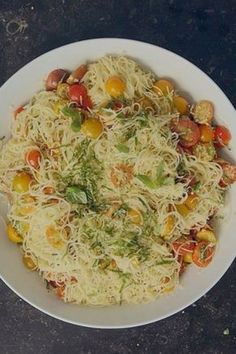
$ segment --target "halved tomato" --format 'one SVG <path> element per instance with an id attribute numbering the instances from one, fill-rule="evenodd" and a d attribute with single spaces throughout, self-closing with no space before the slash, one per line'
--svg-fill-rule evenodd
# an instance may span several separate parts
<path id="1" fill-rule="evenodd" d="M 205 241 L 200 241 L 196 246 L 193 252 L 193 261 L 197 266 L 202 267 L 207 267 L 208 265 L 212 260 L 214 253 L 214 247 L 209 242 Z"/>
<path id="2" fill-rule="evenodd" d="M 172 130 L 176 132 L 179 136 L 179 141 L 181 146 L 185 148 L 189 148 L 195 145 L 199 142 L 200 138 L 200 131 L 198 125 L 189 118 L 187 117 L 182 117 L 177 121 L 172 124 Z"/>

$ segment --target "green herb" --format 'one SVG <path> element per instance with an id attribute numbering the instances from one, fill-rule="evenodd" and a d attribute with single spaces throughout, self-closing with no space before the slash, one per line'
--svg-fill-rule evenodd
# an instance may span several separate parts
<path id="1" fill-rule="evenodd" d="M 149 177 L 146 175 L 139 174 L 135 176 L 137 178 L 146 186 L 152 189 L 155 189 L 156 187 L 155 181 L 154 181 Z"/>
<path id="2" fill-rule="evenodd" d="M 199 190 L 201 186 L 201 182 L 200 181 L 196 182 L 196 183 L 192 188 L 193 191 L 198 191 Z"/>
<path id="3" fill-rule="evenodd" d="M 128 153 L 129 151 L 129 147 L 125 146 L 127 145 L 122 144 L 118 144 L 114 147 L 116 147 L 118 151 L 124 153 Z"/>
<path id="4" fill-rule="evenodd" d="M 80 110 L 70 107 L 66 106 L 62 109 L 62 113 L 66 116 L 70 117 L 72 119 L 71 128 L 74 132 L 76 132 L 80 131 L 82 120 L 82 115 Z"/>
<path id="5" fill-rule="evenodd" d="M 152 189 L 155 189 L 165 184 L 166 178 L 164 175 L 164 162 L 162 161 L 159 165 L 157 169 L 156 177 L 154 180 L 149 177 L 150 176 L 144 175 L 136 175 L 136 179 L 137 177 L 143 184 Z"/>
<path id="6" fill-rule="evenodd" d="M 163 176 L 164 170 L 164 161 L 162 161 L 159 165 L 157 169 L 156 180 L 156 184 L 159 186 L 163 185 L 165 178 L 164 174 Z"/>
<path id="7" fill-rule="evenodd" d="M 3 137 L 0 137 L 0 141 L 3 141 L 5 138 L 5 136 L 1 136 Z"/>
<path id="8" fill-rule="evenodd" d="M 160 265 L 171 264 L 175 261 L 172 260 L 163 260 L 159 262 L 156 262 L 156 265 Z"/>
<path id="9" fill-rule="evenodd" d="M 76 185 L 72 186 L 68 186 L 66 189 L 66 198 L 69 202 L 74 203 L 83 204 L 87 204 L 88 202 L 88 196 L 84 188 Z"/>

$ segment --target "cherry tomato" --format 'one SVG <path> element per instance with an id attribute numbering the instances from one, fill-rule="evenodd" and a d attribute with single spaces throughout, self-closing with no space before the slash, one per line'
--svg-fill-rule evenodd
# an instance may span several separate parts
<path id="1" fill-rule="evenodd" d="M 200 131 L 198 125 L 192 121 L 187 117 L 183 117 L 176 122 L 172 125 L 172 130 L 179 134 L 180 141 L 179 141 L 181 146 L 185 148 L 189 148 L 197 144 L 197 143 L 200 139 Z"/>
<path id="2" fill-rule="evenodd" d="M 225 127 L 220 125 L 218 127 L 217 125 L 214 131 L 214 138 L 217 147 L 223 147 L 228 144 L 231 139 L 231 134 L 229 130 Z"/>
<path id="3" fill-rule="evenodd" d="M 154 83 L 153 90 L 159 95 L 166 95 L 172 91 L 174 90 L 174 86 L 171 81 L 164 79 L 160 79 Z"/>
<path id="4" fill-rule="evenodd" d="M 12 187 L 15 192 L 20 193 L 24 193 L 28 191 L 30 187 L 30 183 L 32 182 L 32 176 L 25 172 L 19 172 L 13 179 L 12 183 Z"/>
<path id="5" fill-rule="evenodd" d="M 220 185 L 221 187 L 225 187 L 235 182 L 236 182 L 236 166 L 231 164 L 228 162 L 222 159 L 218 159 L 214 161 L 217 163 L 221 166 L 221 167 L 223 171 L 223 175 L 221 180 L 220 181 Z"/>
<path id="6" fill-rule="evenodd" d="M 109 78 L 108 78 L 106 82 L 105 83 L 105 89 L 107 93 L 111 96 L 115 98 L 120 96 L 124 91 L 126 86 L 125 85 L 124 81 L 118 76 L 113 76 Z"/>
<path id="7" fill-rule="evenodd" d="M 40 164 L 41 159 L 42 157 L 40 151 L 35 149 L 36 150 L 32 150 L 26 153 L 25 159 L 27 163 L 33 167 L 33 168 L 38 169 Z"/>
<path id="8" fill-rule="evenodd" d="M 91 138 L 95 139 L 99 137 L 103 131 L 103 126 L 99 119 L 94 118 L 90 118 L 86 120 L 85 120 L 82 125 L 81 127 L 81 131 L 87 136 Z"/>
<path id="9" fill-rule="evenodd" d="M 180 239 L 173 242 L 172 247 L 175 253 L 179 255 L 183 256 L 187 253 L 189 252 L 193 252 L 193 251 L 195 247 L 195 242 L 194 242 L 190 240 L 184 239 Z"/>
<path id="10" fill-rule="evenodd" d="M 56 89 L 59 83 L 63 81 L 63 79 L 67 76 L 68 72 L 62 69 L 56 69 L 49 73 L 49 74 L 47 78 L 45 83 L 46 89 L 47 90 L 49 91 L 54 90 Z"/>
<path id="11" fill-rule="evenodd" d="M 214 253 L 214 247 L 210 246 L 209 242 L 205 241 L 200 241 L 196 246 L 193 252 L 193 261 L 197 266 L 202 267 L 206 267 L 211 261 L 213 257 Z"/>
<path id="12" fill-rule="evenodd" d="M 73 71 L 67 80 L 68 85 L 69 84 L 73 84 L 73 83 L 81 81 L 81 80 L 87 71 L 88 70 L 87 65 L 83 64 L 78 67 L 78 68 Z"/>
<path id="13" fill-rule="evenodd" d="M 173 103 L 175 107 L 180 114 L 186 114 L 188 111 L 188 103 L 187 101 L 184 97 L 180 96 L 175 96 L 173 99 Z"/>
<path id="14" fill-rule="evenodd" d="M 87 89 L 84 85 L 80 84 L 74 84 L 69 87 L 69 96 L 70 100 L 75 102 L 80 106 L 87 109 L 88 108 L 92 108 L 92 102 L 90 97 L 88 96 Z"/>
<path id="15" fill-rule="evenodd" d="M 204 143 L 206 143 L 211 142 L 214 138 L 214 132 L 211 126 L 209 125 L 201 124 L 203 125 L 199 125 L 200 133 L 200 141 Z"/>
<path id="16" fill-rule="evenodd" d="M 14 118 L 16 119 L 18 114 L 23 111 L 24 111 L 24 107 L 22 106 L 18 107 L 14 112 Z"/>

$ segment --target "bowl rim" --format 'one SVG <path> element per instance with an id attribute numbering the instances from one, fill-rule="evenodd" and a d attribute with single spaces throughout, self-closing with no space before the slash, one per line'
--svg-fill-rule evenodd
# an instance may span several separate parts
<path id="1" fill-rule="evenodd" d="M 134 323 L 123 325 L 99 325 L 83 322 L 71 320 L 55 314 L 35 304 L 25 296 L 22 296 L 18 290 L 8 282 L 0 272 L 0 279 L 18 296 L 26 302 L 38 310 L 52 317 L 62 321 L 68 323 L 89 328 L 104 329 L 120 329 L 137 327 L 153 323 L 172 316 L 193 304 L 215 286 L 226 272 L 236 257 L 232 256 L 226 259 L 218 274 L 211 282 L 208 286 L 190 300 L 186 302 L 183 306 L 179 306 L 175 311 L 170 310 L 155 319 L 141 321 Z M 100 38 L 95 38 L 87 39 L 66 44 L 48 51 L 33 59 L 17 70 L 11 77 L 6 80 L 0 88 L 0 95 L 5 87 L 7 87 L 10 83 L 16 79 L 20 72 L 24 70 L 27 67 L 41 61 L 41 59 L 49 55 L 54 52 L 65 50 L 76 45 L 84 43 L 92 42 L 96 43 L 103 42 L 103 45 L 112 40 L 113 41 L 122 44 L 124 48 L 130 43 L 131 43 L 145 47 L 156 48 L 167 53 L 171 56 L 191 65 L 193 70 L 206 77 L 211 84 L 223 95 L 228 105 L 234 110 L 234 106 L 220 87 L 203 71 L 199 67 L 183 57 L 182 56 L 160 46 L 142 41 L 125 38 L 102 37 Z"/>

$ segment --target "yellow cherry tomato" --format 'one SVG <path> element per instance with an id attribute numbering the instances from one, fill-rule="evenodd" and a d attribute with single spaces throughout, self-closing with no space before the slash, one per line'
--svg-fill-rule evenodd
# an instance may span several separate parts
<path id="1" fill-rule="evenodd" d="M 28 256 L 24 255 L 22 261 L 23 259 L 23 262 L 26 267 L 27 268 L 31 270 L 36 270 L 37 266 L 36 265 L 30 256 Z"/>
<path id="2" fill-rule="evenodd" d="M 142 223 L 142 216 L 140 212 L 136 209 L 129 209 L 127 212 L 128 217 L 130 218 L 131 222 L 137 225 L 143 224 Z"/>
<path id="3" fill-rule="evenodd" d="M 13 178 L 12 185 L 13 190 L 18 193 L 24 193 L 28 191 L 29 189 L 30 184 L 32 180 L 32 176 L 25 172 L 20 172 Z"/>
<path id="4" fill-rule="evenodd" d="M 191 193 L 186 200 L 185 203 L 184 203 L 189 210 L 192 210 L 197 206 L 199 199 L 195 193 Z"/>
<path id="5" fill-rule="evenodd" d="M 173 85 L 169 80 L 161 79 L 154 83 L 153 90 L 159 95 L 166 95 L 170 92 L 174 90 L 174 86 Z"/>
<path id="6" fill-rule="evenodd" d="M 192 256 L 192 252 L 187 252 L 183 257 L 183 261 L 186 263 L 192 263 L 193 261 Z"/>
<path id="7" fill-rule="evenodd" d="M 190 209 L 186 208 L 188 207 L 184 205 L 186 204 L 177 204 L 179 205 L 175 205 L 178 212 L 180 214 L 184 217 L 185 217 L 190 213 Z"/>
<path id="8" fill-rule="evenodd" d="M 87 136 L 91 138 L 95 139 L 99 137 L 103 131 L 103 126 L 101 122 L 98 119 L 94 118 L 90 118 L 86 120 L 85 120 L 81 127 L 81 131 Z"/>
<path id="9" fill-rule="evenodd" d="M 64 243 L 58 230 L 52 225 L 50 225 L 46 230 L 46 236 L 49 244 L 55 248 L 57 249 L 61 249 L 63 247 Z"/>
<path id="10" fill-rule="evenodd" d="M 214 232 L 208 229 L 204 229 L 205 228 L 201 229 L 201 230 L 197 232 L 196 236 L 197 240 L 202 241 L 207 241 L 211 243 L 215 244 L 217 240 L 216 241 L 216 237 L 214 233 Z"/>
<path id="11" fill-rule="evenodd" d="M 173 215 L 168 215 L 168 216 L 165 223 L 164 227 L 162 231 L 162 235 L 164 238 L 168 238 L 172 232 L 174 228 L 175 224 L 175 219 Z"/>
<path id="12" fill-rule="evenodd" d="M 7 233 L 9 240 L 10 240 L 14 243 L 22 243 L 23 239 L 22 238 L 17 232 L 14 227 L 10 224 L 8 224 L 7 227 Z"/>
<path id="13" fill-rule="evenodd" d="M 180 114 L 184 114 L 188 113 L 188 103 L 186 99 L 184 97 L 180 96 L 175 96 L 173 99 L 173 103 L 175 107 Z"/>
<path id="14" fill-rule="evenodd" d="M 124 91 L 125 89 L 125 84 L 123 80 L 118 76 L 113 76 L 109 78 L 108 78 L 106 82 L 105 83 L 105 89 L 107 93 L 111 96 L 115 98 L 119 97 Z"/>

